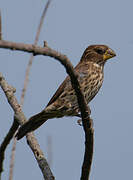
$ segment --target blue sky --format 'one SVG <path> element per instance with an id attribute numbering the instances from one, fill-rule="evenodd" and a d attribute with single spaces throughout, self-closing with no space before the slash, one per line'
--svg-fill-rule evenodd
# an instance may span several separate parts
<path id="1" fill-rule="evenodd" d="M 90 104 L 92 112 L 92 117 L 94 121 L 95 137 L 95 148 L 91 175 L 91 179 L 106 179 L 110 180 L 115 179 L 132 179 L 133 146 L 132 141 L 133 133 L 132 129 L 133 125 L 132 117 L 133 107 L 132 99 L 133 85 L 132 81 L 133 75 L 133 62 L 132 58 L 133 48 L 133 20 L 132 22 L 133 13 L 132 9 L 133 3 L 131 0 L 122 1 L 118 0 L 89 0 L 80 1 L 74 0 L 53 0 L 48 11 L 40 36 L 39 45 L 43 46 L 43 41 L 46 40 L 50 47 L 67 55 L 74 65 L 76 65 L 86 47 L 91 44 L 104 44 L 108 45 L 116 52 L 117 56 L 109 60 L 105 67 L 105 78 L 102 88 L 94 100 Z M 57 180 L 75 180 L 80 179 L 81 167 L 83 159 L 84 147 L 84 133 L 82 127 L 77 125 L 77 118 L 63 118 L 50 120 L 44 125 L 39 128 L 35 133 L 41 147 L 47 158 L 47 139 L 50 135 L 52 139 L 52 170 Z M 0 7 L 2 14 L 2 23 L 3 39 L 11 41 L 29 43 L 33 43 L 40 17 L 46 1 L 25 0 L 21 1 L 15 0 L 0 0 Z M 55 60 L 49 57 L 37 56 L 34 60 L 30 75 L 28 88 L 26 96 L 23 110 L 27 118 L 36 113 L 40 112 L 45 106 L 55 91 L 66 75 L 64 68 Z M 0 49 L 0 70 L 3 74 L 8 82 L 16 88 L 16 96 L 19 101 L 21 93 L 23 85 L 25 71 L 30 55 L 31 54 L 20 52 Z M 29 179 L 43 179 L 39 168 L 30 149 L 28 148 L 25 138 L 17 143 L 16 160 L 14 174 L 14 180 Z M 0 111 L 1 117 L 0 134 L 0 142 L 2 141 L 12 122 L 13 118 L 13 111 L 9 105 L 1 89 L 0 90 Z M 4 164 L 4 168 L 3 179 L 8 179 L 10 154 L 12 145 L 10 144 L 6 152 L 6 158 Z"/>

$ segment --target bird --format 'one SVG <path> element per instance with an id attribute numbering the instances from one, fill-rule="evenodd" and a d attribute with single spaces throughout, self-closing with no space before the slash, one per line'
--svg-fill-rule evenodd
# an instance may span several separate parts
<path id="1" fill-rule="evenodd" d="M 80 86 L 86 100 L 87 104 L 93 99 L 98 92 L 102 85 L 104 77 L 104 65 L 106 64 L 107 60 L 116 56 L 116 53 L 110 48 L 106 45 L 89 45 L 85 50 L 79 62 L 75 67 L 74 70 L 77 72 L 78 76 L 78 80 L 80 84 Z M 16 135 L 17 140 L 18 140 L 25 136 L 26 134 L 35 130 L 38 128 L 49 119 L 56 118 L 60 118 L 66 116 L 81 116 L 77 100 L 77 95 L 76 97 L 75 91 L 72 87 L 70 78 L 68 75 L 63 82 L 59 87 L 45 108 L 39 113 L 33 116 L 25 123 L 20 127 Z"/>

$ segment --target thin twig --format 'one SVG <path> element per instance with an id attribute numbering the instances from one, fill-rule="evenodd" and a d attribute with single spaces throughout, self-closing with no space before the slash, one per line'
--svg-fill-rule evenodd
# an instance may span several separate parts
<path id="1" fill-rule="evenodd" d="M 16 145 L 17 141 L 16 138 L 13 138 L 13 143 L 11 151 L 10 163 L 9 170 L 9 180 L 13 180 L 13 174 L 15 159 Z M 14 135 L 17 130 L 19 126 L 18 124 L 18 127 L 15 128 L 14 126 L 15 131 L 13 135 Z M 13 136 L 12 135 L 12 137 L 13 137 Z"/>
<path id="2" fill-rule="evenodd" d="M 17 142 L 15 137 L 12 139 L 14 139 L 12 148 L 11 153 L 11 159 L 10 163 L 9 176 L 9 180 L 12 180 L 13 178 L 13 172 L 15 159 L 16 145 Z M 16 122 L 17 122 L 17 121 L 16 120 Z"/>
<path id="3" fill-rule="evenodd" d="M 49 134 L 49 136 L 47 136 L 47 153 L 48 159 L 47 157 L 48 160 L 48 164 L 49 162 L 50 167 L 52 167 L 52 138 Z"/>
<path id="4" fill-rule="evenodd" d="M 44 155 L 33 133 L 30 133 L 26 135 L 27 141 L 29 146 L 34 154 L 35 157 L 37 161 L 43 175 L 46 180 L 54 180 L 54 177 L 44 156 Z M 6 96 L 9 103 L 14 111 L 15 115 L 16 120 L 17 118 L 18 123 L 22 125 L 23 124 L 27 121 L 24 114 L 21 109 L 21 106 L 19 105 L 17 100 L 16 97 L 15 97 L 12 89 L 5 80 L 1 72 L 0 74 L 0 85 L 4 92 Z"/>
<path id="5" fill-rule="evenodd" d="M 29 73 L 32 65 L 34 55 L 33 57 L 33 53 L 30 57 L 29 63 L 28 63 L 25 75 L 24 85 L 21 96 L 20 103 L 23 107 L 25 93 L 27 88 L 28 82 Z M 46 15 L 47 10 L 50 4 L 51 0 L 48 0 L 48 1 L 45 7 L 44 8 L 40 21 L 39 25 L 38 26 L 36 35 L 34 43 L 34 45 L 37 45 L 39 38 L 40 34 L 44 19 Z"/>
<path id="6" fill-rule="evenodd" d="M 24 99 L 28 84 L 29 80 L 29 75 L 31 68 L 34 56 L 32 55 L 34 54 L 31 54 L 28 65 L 27 65 L 24 81 L 24 85 L 23 87 L 21 96 L 20 100 L 20 104 L 22 107 L 24 103 Z M 47 10 L 51 1 L 52 0 L 48 0 L 44 8 L 40 21 L 38 26 L 36 35 L 34 43 L 34 45 L 37 45 L 37 41 L 38 42 L 41 30 L 45 16 L 46 16 Z M 16 145 L 16 141 L 17 141 L 15 137 L 13 140 L 13 145 L 11 153 L 10 165 L 9 180 L 12 180 L 13 178 L 13 171 L 14 167 L 15 155 Z"/>

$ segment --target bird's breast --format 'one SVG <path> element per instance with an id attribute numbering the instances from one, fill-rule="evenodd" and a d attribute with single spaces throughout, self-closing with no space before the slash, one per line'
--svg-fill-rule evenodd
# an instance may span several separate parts
<path id="1" fill-rule="evenodd" d="M 84 71 L 84 77 L 82 74 L 79 79 L 80 79 L 79 82 L 80 80 L 81 87 L 87 102 L 88 103 L 93 99 L 98 92 L 101 86 L 102 86 L 103 80 L 103 69 L 98 65 L 93 64 L 86 72 L 86 74 Z"/>
<path id="2" fill-rule="evenodd" d="M 103 78 L 103 73 L 102 69 L 97 66 L 98 67 L 93 67 L 85 71 L 80 71 L 78 72 L 79 74 L 78 78 L 82 91 L 84 94 L 85 98 L 88 104 L 92 99 L 93 99 L 98 92 L 101 86 L 102 86 Z M 69 114 L 71 114 L 69 113 L 74 111 L 72 110 L 76 110 L 80 109 L 78 107 L 77 97 L 73 88 L 72 89 L 71 81 L 69 80 L 66 85 L 61 95 L 59 96 L 58 103 L 58 105 L 60 101 L 60 106 L 59 108 L 60 110 L 65 108 L 65 111 L 66 115 Z"/>

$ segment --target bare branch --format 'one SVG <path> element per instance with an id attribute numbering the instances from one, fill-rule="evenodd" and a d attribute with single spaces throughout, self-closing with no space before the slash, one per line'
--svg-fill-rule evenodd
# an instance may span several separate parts
<path id="1" fill-rule="evenodd" d="M 20 103 L 23 107 L 25 93 L 27 88 L 28 82 L 29 73 L 32 65 L 33 59 L 33 57 L 35 56 L 31 55 L 29 62 L 27 66 L 26 72 L 25 75 L 24 86 L 22 91 L 21 100 L 20 98 Z M 46 16 L 47 10 L 50 4 L 51 0 L 48 0 L 48 1 L 45 7 L 44 8 L 40 21 L 39 25 L 37 29 L 36 37 L 35 38 L 34 45 L 37 45 L 37 43 L 39 39 L 40 32 L 42 27 L 45 16 Z"/>
<path id="2" fill-rule="evenodd" d="M 52 164 L 52 159 L 53 161 L 52 156 L 52 138 L 49 134 L 49 136 L 47 136 L 47 154 L 48 158 L 47 159 L 50 166 L 51 168 Z"/>
<path id="3" fill-rule="evenodd" d="M 94 135 L 92 125 L 93 127 L 92 121 L 90 118 L 90 110 L 86 103 L 84 96 L 80 88 L 80 85 L 77 79 L 77 73 L 75 72 L 73 67 L 69 59 L 64 55 L 54 50 L 47 46 L 44 47 L 44 48 L 37 46 L 31 45 L 29 44 L 17 43 L 6 41 L 0 41 L 0 48 L 5 48 L 13 50 L 18 50 L 26 52 L 32 53 L 35 55 L 40 55 L 49 56 L 54 58 L 60 62 L 65 68 L 71 79 L 72 85 L 75 90 L 77 97 L 79 106 L 81 113 L 85 135 L 86 140 L 85 141 L 85 152 L 84 163 L 83 163 L 81 179 L 83 179 L 83 177 L 87 177 L 87 180 L 88 180 L 90 172 L 91 165 L 93 152 L 93 137 Z M 89 147 L 89 155 L 87 152 Z"/>
<path id="4" fill-rule="evenodd" d="M 44 156 L 43 152 L 42 152 L 38 143 L 33 133 L 30 133 L 26 136 L 28 144 L 34 154 L 40 168 L 45 179 L 48 180 L 54 180 L 54 177 Z M 21 109 L 21 106 L 19 105 L 17 100 L 13 93 L 13 90 L 8 84 L 5 80 L 1 72 L 0 74 L 0 85 L 4 92 L 6 96 L 9 103 L 13 109 L 15 113 L 15 116 L 17 120 L 21 126 L 25 122 L 27 121 L 24 115 L 24 114 Z"/>
<path id="5" fill-rule="evenodd" d="M 15 158 L 16 145 L 17 141 L 15 137 L 13 143 L 13 144 L 11 152 L 12 152 L 11 155 L 10 167 L 9 172 L 9 180 L 12 180 L 13 178 L 13 173 Z M 16 122 L 17 122 L 17 121 L 16 120 Z M 14 127 L 14 129 L 15 129 L 15 128 Z"/>
<path id="6" fill-rule="evenodd" d="M 39 24 L 38 28 L 37 29 L 36 37 L 34 43 L 34 45 L 37 45 L 37 41 L 38 43 L 40 33 L 43 23 L 45 17 L 49 6 L 51 2 L 51 0 L 48 0 L 43 11 Z"/>
<path id="7" fill-rule="evenodd" d="M 85 148 L 84 159 L 82 167 L 81 180 L 89 180 L 90 171 L 91 171 L 92 160 L 93 154 L 94 140 L 94 136 L 93 123 L 92 119 L 84 119 L 83 124 L 84 129 L 85 133 Z"/>
<path id="8" fill-rule="evenodd" d="M 24 84 L 22 91 L 21 97 L 20 100 L 20 104 L 22 107 L 24 103 L 24 99 L 28 84 L 29 80 L 29 75 L 33 60 L 33 56 L 34 58 L 33 53 L 30 57 L 29 62 L 27 66 L 25 75 Z M 37 45 L 37 43 L 39 39 L 39 37 L 43 23 L 45 17 L 47 12 L 47 10 L 51 1 L 52 0 L 48 0 L 44 8 L 40 21 L 38 26 L 36 35 L 34 43 L 34 45 Z M 13 147 L 11 153 L 10 168 L 9 176 L 9 180 L 12 180 L 13 178 L 13 172 L 15 157 L 16 141 L 17 141 L 15 137 L 13 140 Z M 16 131 L 18 128 L 18 127 L 14 127 Z M 14 132 L 15 134 L 15 131 Z"/>
<path id="9" fill-rule="evenodd" d="M 9 41 L 1 40 L 0 41 L 0 48 L 8 49 L 13 50 L 17 50 L 25 52 L 32 53 L 35 55 L 41 55 L 53 57 L 57 59 L 57 60 L 62 59 L 66 59 L 66 56 L 46 46 L 44 47 L 36 46 L 32 44 L 17 43 Z"/>

